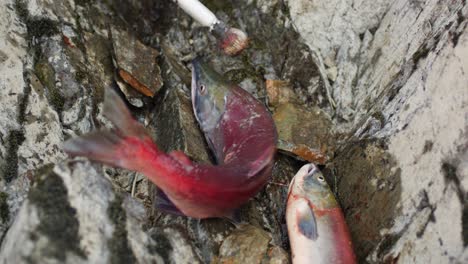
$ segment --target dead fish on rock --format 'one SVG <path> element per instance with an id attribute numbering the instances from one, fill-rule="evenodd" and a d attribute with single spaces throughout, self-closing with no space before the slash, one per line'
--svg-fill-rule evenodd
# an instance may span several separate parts
<path id="1" fill-rule="evenodd" d="M 342 212 L 324 177 L 317 167 L 313 164 L 307 164 L 302 167 L 294 177 L 290 185 L 289 189 L 286 212 L 286 219 L 292 254 L 292 261 L 295 264 L 306 263 L 325 263 L 329 264 L 340 263 L 356 263 L 351 241 L 347 226 Z"/>
<path id="2" fill-rule="evenodd" d="M 72 156 L 85 156 L 90 159 L 111 165 L 141 172 L 163 191 L 156 201 L 158 207 L 163 210 L 196 218 L 223 217 L 230 216 L 234 210 L 254 196 L 266 183 L 270 178 L 276 146 L 277 136 L 273 120 L 266 107 L 247 92 L 238 86 L 230 83 L 197 58 L 192 64 L 192 100 L 196 118 L 216 159 L 217 166 L 193 163 L 183 152 L 177 151 L 165 153 L 156 146 L 141 124 L 134 119 L 122 100 L 111 90 L 107 88 L 104 104 L 104 114 L 116 127 L 116 131 L 99 131 L 66 141 L 63 149 Z"/>

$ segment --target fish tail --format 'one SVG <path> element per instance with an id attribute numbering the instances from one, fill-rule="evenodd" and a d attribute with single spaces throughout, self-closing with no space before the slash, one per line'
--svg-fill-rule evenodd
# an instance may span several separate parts
<path id="1" fill-rule="evenodd" d="M 139 171 L 143 170 L 144 163 L 139 157 L 148 157 L 157 155 L 158 150 L 143 126 L 134 119 L 122 99 L 111 89 L 106 89 L 104 103 L 103 113 L 114 125 L 116 129 L 97 131 L 67 140 L 62 147 L 65 152 L 71 156 L 83 156 L 95 161 L 118 167 Z"/>

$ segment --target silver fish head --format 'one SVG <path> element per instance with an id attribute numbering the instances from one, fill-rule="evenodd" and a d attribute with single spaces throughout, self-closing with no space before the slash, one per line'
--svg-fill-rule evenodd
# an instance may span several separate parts
<path id="1" fill-rule="evenodd" d="M 209 132 L 218 124 L 225 110 L 227 97 L 229 94 L 232 85 L 223 78 L 220 74 L 215 71 L 205 62 L 198 58 L 197 58 L 192 61 L 192 85 L 191 89 L 193 109 L 197 120 L 204 132 Z"/>
<path id="2" fill-rule="evenodd" d="M 294 177 L 290 185 L 289 190 L 290 195 L 304 197 L 308 199 L 313 205 L 322 208 L 333 208 L 338 205 L 330 188 L 325 179 L 323 175 L 316 165 L 311 163 L 303 166 L 297 173 Z"/>

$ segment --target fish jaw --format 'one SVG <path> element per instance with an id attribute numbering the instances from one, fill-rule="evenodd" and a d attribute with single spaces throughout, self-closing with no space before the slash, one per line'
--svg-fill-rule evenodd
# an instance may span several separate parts
<path id="1" fill-rule="evenodd" d="M 192 62 L 192 81 L 191 88 L 192 104 L 195 116 L 200 126 L 205 133 L 212 131 L 218 124 L 224 113 L 226 102 L 230 89 L 230 84 L 223 80 L 222 76 L 213 70 L 200 58 L 195 58 Z"/>
<path id="2" fill-rule="evenodd" d="M 292 254 L 292 260 L 293 264 L 307 263 L 357 263 L 353 250 L 349 233 L 343 213 L 336 202 L 330 204 L 329 200 L 333 193 L 316 180 L 322 175 L 314 165 L 309 164 L 302 167 L 294 177 L 289 188 L 286 210 L 286 219 Z M 316 191 L 316 189 L 328 190 L 329 193 Z"/>

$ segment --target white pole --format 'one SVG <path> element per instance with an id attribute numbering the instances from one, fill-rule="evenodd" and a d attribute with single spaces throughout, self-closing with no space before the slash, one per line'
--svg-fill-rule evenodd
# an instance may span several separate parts
<path id="1" fill-rule="evenodd" d="M 219 21 L 213 13 L 206 7 L 200 2 L 197 0 L 176 0 L 179 6 L 195 20 L 203 26 L 208 27 L 212 30 L 215 24 L 219 23 Z"/>

